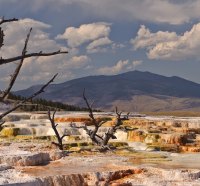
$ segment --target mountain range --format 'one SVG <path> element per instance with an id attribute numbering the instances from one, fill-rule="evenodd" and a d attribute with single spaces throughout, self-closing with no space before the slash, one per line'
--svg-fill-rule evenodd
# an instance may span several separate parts
<path id="1" fill-rule="evenodd" d="M 105 76 L 101 75 L 97 76 L 89 76 L 68 81 L 58 84 L 51 84 L 40 97 L 50 100 L 81 106 L 86 106 L 82 97 L 83 91 L 85 88 L 87 100 L 94 101 L 95 108 L 106 110 L 112 110 L 117 105 L 122 111 L 132 111 L 136 112 L 147 111 L 181 111 L 185 110 L 196 111 L 200 111 L 200 84 L 175 76 L 171 77 L 166 77 L 148 72 L 134 71 L 130 71 L 119 75 Z M 37 91 L 42 85 L 37 85 L 26 89 L 14 92 L 15 94 L 27 97 Z"/>

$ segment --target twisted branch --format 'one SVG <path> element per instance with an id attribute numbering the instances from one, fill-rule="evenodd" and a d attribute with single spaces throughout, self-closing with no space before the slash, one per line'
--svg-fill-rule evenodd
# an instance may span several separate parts
<path id="1" fill-rule="evenodd" d="M 129 113 L 123 117 L 122 116 L 122 112 L 119 112 L 117 107 L 115 108 L 116 118 L 117 119 L 115 125 L 114 125 L 108 129 L 108 130 L 104 135 L 103 137 L 98 135 L 97 132 L 98 134 L 99 128 L 107 121 L 97 121 L 94 116 L 92 106 L 89 102 L 85 95 L 85 90 L 84 88 L 83 94 L 83 98 L 86 104 L 89 111 L 89 117 L 91 118 L 94 129 L 88 129 L 86 124 L 83 126 L 76 126 L 75 124 L 71 124 L 71 127 L 76 128 L 80 128 L 84 129 L 89 136 L 93 143 L 94 143 L 101 146 L 103 150 L 108 150 L 110 149 L 108 145 L 109 140 L 112 138 L 112 139 L 116 139 L 116 138 L 115 134 L 118 129 L 122 129 L 123 119 L 124 120 L 128 120 L 129 116 Z"/>
<path id="2" fill-rule="evenodd" d="M 58 74 L 57 74 L 52 77 L 54 78 L 52 78 L 44 85 L 36 92 L 34 94 L 20 102 L 15 106 L 9 110 L 1 114 L 0 115 L 0 120 L 7 115 L 12 112 L 19 108 L 22 104 L 34 98 L 38 95 L 44 92 L 46 87 L 51 83 L 52 83 Z"/>
<path id="3" fill-rule="evenodd" d="M 57 129 L 58 124 L 55 123 L 55 115 L 57 110 L 54 111 L 51 117 L 51 112 L 49 108 L 48 113 L 48 117 L 51 124 L 52 129 L 53 129 L 56 136 L 58 142 L 57 143 L 53 142 L 53 144 L 55 144 L 60 150 L 64 150 L 63 146 L 63 142 L 62 142 L 64 137 L 69 136 L 65 134 L 64 133 L 61 137 Z"/>
<path id="4" fill-rule="evenodd" d="M 89 116 L 92 120 L 92 123 L 96 126 L 98 127 L 98 124 L 95 118 L 94 117 L 92 106 L 94 103 L 94 102 L 91 104 L 90 105 L 85 95 L 85 88 L 83 91 L 83 98 L 88 108 L 89 112 Z"/>
<path id="5" fill-rule="evenodd" d="M 58 51 L 48 53 L 44 53 L 41 51 L 37 53 L 34 53 L 26 54 L 23 56 L 19 56 L 11 58 L 6 59 L 0 58 L 0 65 L 1 65 L 13 62 L 19 60 L 23 59 L 22 58 L 26 59 L 27 58 L 33 57 L 48 56 L 56 55 L 61 54 L 66 54 L 69 52 L 67 51 L 62 51 L 58 50 Z"/>
<path id="6" fill-rule="evenodd" d="M 0 26 L 0 50 L 3 45 L 4 39 L 4 33 L 2 29 L 1 28 Z"/>
<path id="7" fill-rule="evenodd" d="M 11 79 L 7 89 L 4 92 L 2 98 L 2 100 L 5 100 L 9 94 L 15 82 L 20 71 L 24 61 L 24 56 L 25 56 L 27 51 L 26 51 L 28 43 L 32 29 L 32 27 L 27 35 L 27 37 L 25 41 L 24 47 L 22 51 L 22 56 L 21 60 L 17 66 L 15 70 L 15 71 L 11 77 Z"/>
<path id="8" fill-rule="evenodd" d="M 2 17 L 0 23 L 0 25 L 4 23 L 17 21 L 19 20 L 15 18 L 11 19 L 4 19 L 4 17 Z"/>

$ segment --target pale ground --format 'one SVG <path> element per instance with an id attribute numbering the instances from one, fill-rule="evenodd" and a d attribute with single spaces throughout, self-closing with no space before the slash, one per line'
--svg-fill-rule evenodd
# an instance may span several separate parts
<path id="1" fill-rule="evenodd" d="M 136 144 L 129 144 L 144 152 L 142 156 L 148 155 L 155 156 L 164 156 L 167 158 L 157 158 L 143 159 L 146 161 L 141 161 L 140 158 L 136 158 L 130 154 L 126 155 L 118 155 L 111 152 L 104 154 L 97 154 L 93 155 L 89 154 L 71 154 L 58 160 L 49 163 L 45 165 L 35 166 L 11 166 L 4 164 L 7 162 L 1 162 L 0 167 L 0 185 L 7 185 L 12 184 L 12 186 L 18 183 L 26 183 L 17 185 L 35 186 L 39 185 L 58 186 L 66 185 L 73 186 L 79 186 L 81 182 L 79 182 L 77 177 L 72 178 L 78 182 L 66 184 L 66 176 L 70 177 L 72 175 L 80 175 L 81 179 L 86 179 L 88 185 L 93 186 L 97 185 L 98 186 L 116 186 L 115 182 L 118 186 L 122 186 L 121 183 L 127 183 L 123 186 L 137 185 L 154 186 L 191 186 L 189 185 L 200 186 L 200 153 L 181 154 L 165 152 L 148 152 L 144 151 L 146 149 L 146 145 L 140 143 Z M 15 157 L 28 157 L 36 153 L 51 150 L 47 148 L 45 149 L 42 144 L 35 144 L 34 142 L 24 143 L 14 143 L 10 140 L 11 144 L 5 144 L 0 146 L 0 159 L 13 163 L 19 160 Z M 36 130 L 36 134 L 40 135 L 47 131 L 49 125 L 44 114 L 14 113 L 8 122 L 14 123 L 18 126 L 28 125 L 26 127 L 34 126 L 39 130 Z M 111 176 L 117 171 L 123 171 L 126 170 L 132 170 L 133 173 L 124 178 L 120 172 L 121 178 L 118 173 L 112 181 Z M 181 120 L 191 120 L 190 126 L 200 126 L 200 118 L 178 118 Z M 161 117 L 157 118 L 153 117 L 149 117 L 149 119 L 169 120 L 173 120 L 173 117 Z M 73 116 L 86 116 L 88 113 L 73 113 Z M 106 185 L 105 180 L 110 180 L 109 185 Z M 68 112 L 66 116 L 71 116 L 72 113 Z M 59 113 L 60 116 L 66 115 L 66 113 Z M 34 157 L 29 160 L 34 162 Z M 25 120 L 20 120 L 19 116 L 24 119 Z M 84 177 L 87 173 L 87 179 Z M 41 125 L 40 129 L 37 125 Z M 19 121 L 12 121 L 16 119 Z M 111 114 L 110 112 L 105 115 Z M 60 176 L 58 180 L 57 176 Z"/>
<path id="2" fill-rule="evenodd" d="M 87 175 L 90 181 L 88 185 L 94 186 L 98 176 L 102 177 L 102 179 L 109 179 L 116 171 L 131 170 L 137 172 L 124 177 L 126 178 L 120 177 L 112 180 L 108 185 L 115 185 L 116 183 L 120 186 L 121 183 L 125 183 L 134 185 L 157 186 L 176 185 L 183 186 L 181 185 L 189 186 L 191 185 L 196 186 L 200 185 L 200 153 L 192 154 L 183 154 L 160 152 L 161 153 L 149 152 L 144 152 L 145 155 L 161 155 L 166 156 L 168 161 L 152 162 L 153 157 L 150 161 L 147 160 L 143 162 L 137 161 L 131 161 L 135 156 L 122 156 L 109 152 L 110 153 L 92 155 L 89 153 L 88 155 L 84 154 L 72 154 L 51 162 L 46 165 L 36 166 L 14 166 L 12 167 L 5 164 L 1 164 L 0 169 L 0 185 L 8 185 L 12 183 L 24 183 L 28 186 L 31 185 L 40 185 L 37 180 L 44 181 L 59 175 Z M 24 144 L 12 143 L 10 146 L 4 146 L 0 147 L 0 156 L 6 156 L 10 157 L 31 155 L 31 151 L 26 151 L 18 149 Z M 57 186 L 63 185 L 54 180 L 54 185 Z M 99 186 L 102 185 L 108 186 L 103 182 L 99 181 Z M 42 147 L 40 143 L 38 149 Z M 66 180 L 61 177 L 60 179 Z M 18 184 L 21 185 L 25 184 Z"/>

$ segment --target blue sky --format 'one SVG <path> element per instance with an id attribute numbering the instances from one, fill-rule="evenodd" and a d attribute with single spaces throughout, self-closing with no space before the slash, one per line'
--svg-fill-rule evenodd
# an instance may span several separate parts
<path id="1" fill-rule="evenodd" d="M 184 0 L 180 1 L 176 0 L 34 0 L 30 1 L 24 0 L 0 0 L 0 7 L 1 16 L 8 18 L 20 18 L 19 22 L 4 25 L 5 37 L 5 45 L 0 52 L 3 57 L 9 57 L 20 54 L 29 28 L 33 26 L 33 30 L 29 44 L 29 51 L 53 51 L 59 49 L 68 50 L 70 54 L 66 55 L 42 58 L 35 58 L 26 60 L 14 89 L 26 88 L 28 86 L 45 82 L 55 73 L 59 73 L 56 83 L 62 82 L 72 79 L 89 75 L 110 75 L 117 74 L 132 70 L 150 71 L 151 72 L 168 76 L 179 76 L 192 81 L 200 83 L 200 75 L 199 75 L 200 63 L 200 0 Z M 2 66 L 0 72 L 0 88 L 4 88 L 16 64 Z"/>

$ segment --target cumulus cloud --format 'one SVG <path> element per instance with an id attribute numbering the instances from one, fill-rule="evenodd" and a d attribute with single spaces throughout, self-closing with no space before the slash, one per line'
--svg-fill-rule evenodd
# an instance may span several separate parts
<path id="1" fill-rule="evenodd" d="M 69 54 L 68 56 L 59 55 L 50 57 L 41 57 L 37 58 L 33 61 L 30 59 L 24 63 L 24 65 L 20 75 L 19 78 L 20 83 L 26 83 L 30 82 L 32 84 L 39 84 L 46 81 L 56 73 L 60 74 L 56 80 L 56 81 L 60 82 L 62 81 L 66 81 L 76 77 L 77 73 L 78 69 L 79 70 L 83 72 L 85 68 L 86 69 L 89 64 L 91 60 L 88 56 L 84 55 L 73 54 L 73 55 Z"/>
<path id="2" fill-rule="evenodd" d="M 64 67 L 67 68 L 68 70 L 73 69 L 82 68 L 87 66 L 88 62 L 92 61 L 91 60 L 88 56 L 84 55 L 80 55 L 82 56 L 74 56 L 70 59 L 64 63 L 65 64 L 60 67 L 62 68 Z"/>
<path id="3" fill-rule="evenodd" d="M 112 43 L 112 48 L 113 50 L 125 48 L 127 46 L 125 44 L 119 43 Z"/>
<path id="4" fill-rule="evenodd" d="M 135 39 L 132 39 L 131 42 L 134 46 L 135 49 L 142 48 L 146 49 L 147 50 L 147 54 L 150 59 L 154 59 L 173 60 L 182 60 L 186 59 L 193 58 L 199 59 L 200 43 L 200 34 L 199 36 L 200 28 L 200 23 L 193 25 L 192 29 L 188 31 L 187 31 L 181 35 L 179 35 L 174 32 L 165 32 L 159 31 L 155 33 L 151 33 L 148 29 L 146 29 L 143 25 L 138 32 L 138 34 Z"/>
<path id="5" fill-rule="evenodd" d="M 129 60 L 121 60 L 117 62 L 116 65 L 112 66 L 108 66 L 104 67 L 98 69 L 97 72 L 98 74 L 107 75 L 113 75 L 128 71 L 135 70 L 136 66 L 141 65 L 142 63 L 142 61 L 134 61 L 130 62 Z"/>
<path id="6" fill-rule="evenodd" d="M 3 58 L 8 58 L 20 55 L 24 46 L 24 43 L 28 32 L 31 27 L 33 28 L 27 49 L 28 49 L 28 53 L 34 52 L 38 52 L 42 51 L 47 52 L 54 51 L 63 48 L 65 51 L 65 47 L 57 43 L 49 37 L 49 34 L 43 30 L 51 29 L 51 25 L 46 24 L 42 22 L 31 19 L 23 19 L 18 21 L 3 25 L 3 29 L 5 34 L 5 38 L 4 45 L 1 49 L 0 54 Z M 48 73 L 48 69 L 50 66 L 45 62 L 45 67 L 39 63 L 40 58 L 29 58 L 26 59 L 19 77 L 18 76 L 18 80 L 23 80 L 25 84 L 33 84 L 34 80 L 40 78 L 41 81 L 45 81 L 50 77 L 50 73 Z M 15 64 L 7 64 L 9 65 L 4 65 L 4 67 L 0 69 L 1 78 L 4 79 L 11 74 L 14 69 Z M 52 57 L 43 57 L 47 60 L 51 61 Z M 25 81 L 29 77 L 30 81 Z"/>
<path id="7" fill-rule="evenodd" d="M 99 23 L 84 24 L 82 25 L 78 28 L 72 27 L 66 28 L 65 32 L 61 35 L 59 35 L 55 38 L 60 39 L 66 39 L 70 47 L 77 47 L 83 44 L 88 42 L 92 42 L 101 38 L 106 38 L 108 37 L 111 30 L 110 28 L 110 24 L 102 22 L 97 22 Z M 93 43 L 94 46 L 98 44 L 96 41 L 96 44 Z"/>
<path id="8" fill-rule="evenodd" d="M 135 68 L 143 63 L 143 61 L 141 60 L 134 60 L 136 61 L 132 61 L 132 65 L 130 66 L 130 70 L 135 70 Z"/>
<path id="9" fill-rule="evenodd" d="M 14 22 L 7 24 L 3 26 L 3 29 L 5 33 L 4 44 L 5 44 L 3 48 L 1 50 L 1 55 L 3 55 L 3 57 L 10 57 L 15 56 L 21 54 L 21 52 L 23 48 L 26 36 L 29 31 L 30 28 L 33 28 L 29 42 L 28 46 L 28 50 L 32 52 L 39 52 L 40 50 L 51 51 L 56 49 L 60 49 L 60 47 L 63 47 L 50 38 L 48 33 L 43 30 L 51 28 L 51 26 L 42 22 L 31 19 L 23 19 L 16 22 Z"/>
<path id="10" fill-rule="evenodd" d="M 95 40 L 88 45 L 87 48 L 88 53 L 93 53 L 102 51 L 103 48 L 101 48 L 107 45 L 109 45 L 113 43 L 108 37 L 103 37 L 105 38 L 100 38 L 96 40 Z"/>
<path id="11" fill-rule="evenodd" d="M 52 27 L 50 25 L 31 19 L 22 19 L 22 20 L 4 25 L 5 39 L 5 45 L 1 48 L 0 55 L 6 58 L 21 55 L 22 50 L 24 46 L 25 39 L 30 27 L 34 27 L 28 44 L 28 53 L 35 52 L 40 52 L 41 50 L 44 52 L 50 52 L 55 51 L 60 49 L 69 51 L 69 54 L 44 57 L 27 58 L 25 61 L 17 81 L 16 84 L 18 88 L 17 89 L 26 87 L 35 84 L 40 84 L 45 82 L 49 80 L 55 73 L 59 73 L 59 77 L 57 79 L 60 81 L 65 81 L 68 79 L 74 78 L 77 70 L 80 69 L 82 70 L 88 66 L 88 62 L 90 62 L 90 58 L 85 55 L 80 55 L 78 49 L 74 48 L 69 49 L 55 40 L 51 38 L 46 29 L 50 29 Z M 0 69 L 0 77 L 1 87 L 5 88 L 6 84 L 16 65 L 13 62 L 12 64 L 2 65 Z"/>
<path id="12" fill-rule="evenodd" d="M 135 39 L 131 39 L 131 43 L 133 44 L 135 50 L 141 48 L 150 48 L 154 46 L 158 43 L 160 42 L 171 41 L 177 40 L 178 38 L 177 34 L 174 32 L 167 32 L 159 31 L 156 33 L 151 33 L 150 30 L 143 25 L 142 24 L 139 30 L 138 29 L 137 35 Z"/>

